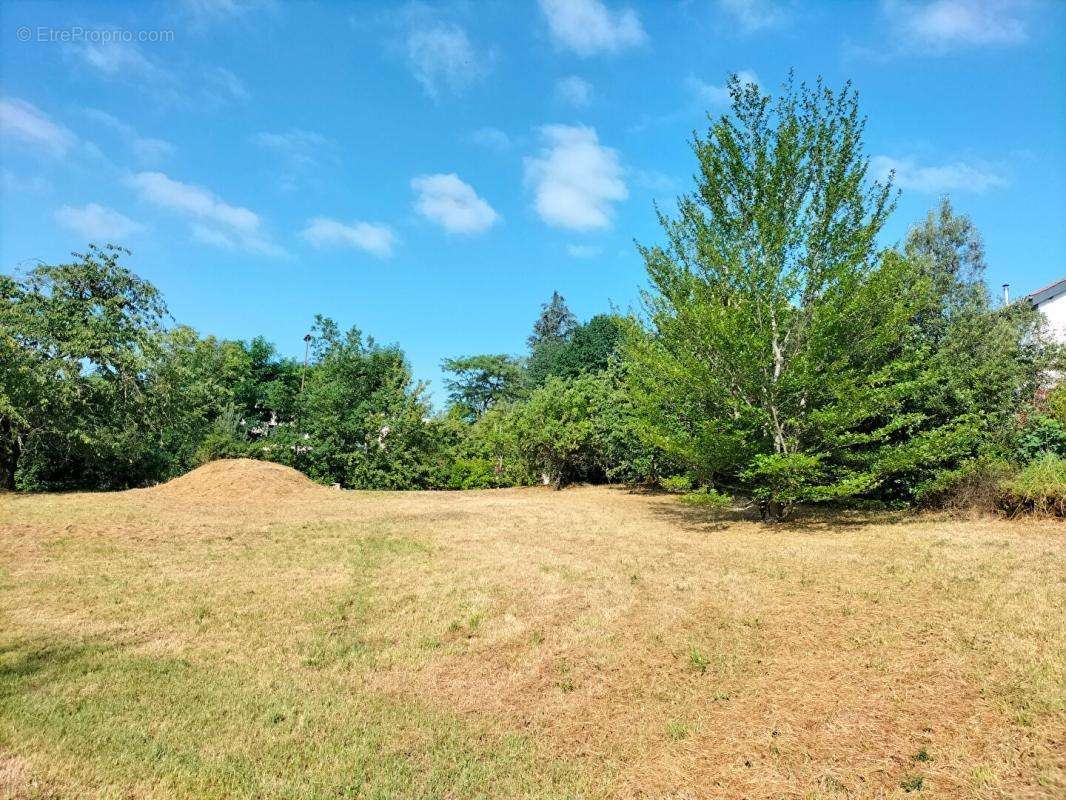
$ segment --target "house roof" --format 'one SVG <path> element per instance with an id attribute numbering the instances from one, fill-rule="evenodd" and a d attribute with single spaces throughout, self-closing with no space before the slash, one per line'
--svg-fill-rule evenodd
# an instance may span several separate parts
<path id="1" fill-rule="evenodd" d="M 1060 294 L 1066 292 L 1066 277 L 1051 284 L 1026 295 L 1026 299 L 1030 300 L 1034 305 L 1038 305 Z"/>

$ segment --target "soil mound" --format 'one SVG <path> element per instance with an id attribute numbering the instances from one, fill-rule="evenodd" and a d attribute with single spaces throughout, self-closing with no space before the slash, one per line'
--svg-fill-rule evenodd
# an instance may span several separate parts
<path id="1" fill-rule="evenodd" d="M 287 466 L 270 462 L 239 458 L 212 461 L 168 482 L 142 491 L 170 499 L 188 502 L 208 501 L 212 502 L 283 499 L 312 495 L 329 491 L 325 487 L 315 483 L 298 471 Z"/>

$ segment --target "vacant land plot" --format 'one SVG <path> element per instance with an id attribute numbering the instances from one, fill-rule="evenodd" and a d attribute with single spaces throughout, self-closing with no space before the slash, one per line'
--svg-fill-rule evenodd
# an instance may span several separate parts
<path id="1" fill-rule="evenodd" d="M 118 494 L 0 497 L 0 798 L 587 797 L 708 798 L 1062 797 L 1066 786 L 1066 587 L 1066 540 L 1057 524 L 842 515 L 768 528 L 733 514 L 684 507 L 673 498 L 604 488 L 433 493 L 347 493 L 313 486 L 281 467 L 228 461 L 164 487 Z"/>

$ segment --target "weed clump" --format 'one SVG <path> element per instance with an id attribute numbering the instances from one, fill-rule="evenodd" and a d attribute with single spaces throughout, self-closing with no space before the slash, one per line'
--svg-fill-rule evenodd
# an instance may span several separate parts
<path id="1" fill-rule="evenodd" d="M 1066 517 L 1066 460 L 1052 453 L 1047 453 L 1026 466 L 1015 477 L 1003 481 L 997 503 L 1000 509 L 1009 515 L 1030 514 L 1041 516 Z"/>

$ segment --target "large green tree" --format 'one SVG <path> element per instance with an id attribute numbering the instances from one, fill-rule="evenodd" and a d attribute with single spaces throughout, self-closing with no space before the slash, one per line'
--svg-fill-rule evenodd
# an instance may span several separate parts
<path id="1" fill-rule="evenodd" d="M 473 419 L 483 414 L 493 405 L 499 402 L 513 400 L 521 395 L 525 380 L 524 366 L 518 358 L 504 354 L 489 354 L 445 359 L 442 364 L 443 370 L 455 376 L 445 380 L 451 402 L 460 409 L 463 415 Z"/>
<path id="2" fill-rule="evenodd" d="M 735 76 L 729 82 L 732 112 L 715 119 L 705 137 L 696 136 L 693 147 L 698 163 L 695 192 L 680 199 L 677 217 L 659 214 L 666 236 L 665 245 L 641 248 L 652 289 L 645 296 L 650 331 L 634 340 L 630 373 L 654 439 L 688 461 L 706 477 L 723 476 L 757 489 L 765 517 L 780 518 L 797 500 L 842 496 L 866 490 L 877 477 L 839 457 L 839 451 L 882 436 L 872 421 L 884 390 L 877 378 L 899 343 L 913 311 L 914 281 L 905 259 L 881 260 L 876 238 L 892 207 L 891 186 L 870 179 L 862 139 L 864 126 L 854 89 L 786 84 L 776 100 Z"/>
<path id="3" fill-rule="evenodd" d="M 3 276 L 0 292 L 0 440 L 0 482 L 10 488 L 17 480 L 27 487 L 124 487 L 159 469 L 163 458 L 146 420 L 150 417 L 150 399 L 146 389 L 145 364 L 157 346 L 166 309 L 157 289 L 131 272 L 120 263 L 127 250 L 109 245 L 102 248 L 91 246 L 68 263 L 36 266 L 23 277 Z"/>
<path id="4" fill-rule="evenodd" d="M 397 346 L 381 346 L 354 327 L 344 334 L 332 320 L 319 316 L 314 324 L 312 347 L 314 362 L 299 400 L 297 422 L 278 433 L 268 442 L 270 458 L 294 464 L 318 480 L 338 483 L 347 488 L 418 488 L 432 484 L 433 455 L 437 446 L 423 384 L 414 382 L 402 351 Z"/>
<path id="5" fill-rule="evenodd" d="M 528 338 L 528 344 L 531 351 L 542 345 L 569 340 L 577 323 L 577 319 L 567 305 L 563 296 L 557 291 L 553 291 L 552 297 L 542 305 L 540 314 L 534 324 L 533 331 Z"/>
<path id="6" fill-rule="evenodd" d="M 981 236 L 970 219 L 954 210 L 947 198 L 907 235 L 901 253 L 887 253 L 886 258 L 904 259 L 922 287 L 898 357 L 885 370 L 886 384 L 880 416 L 883 426 L 894 426 L 889 439 L 892 446 L 882 448 L 873 461 L 881 482 L 877 493 L 888 498 L 909 500 L 920 496 L 944 472 L 950 472 L 968 460 L 980 457 L 1012 458 L 1029 422 L 1036 418 L 1037 400 L 1057 357 L 1057 350 L 1044 333 L 1042 316 L 1026 301 L 999 308 L 992 305 L 984 279 L 985 259 Z"/>
<path id="7" fill-rule="evenodd" d="M 528 365 L 529 383 L 533 386 L 541 386 L 550 376 L 572 378 L 586 373 L 602 371 L 608 367 L 620 349 L 631 321 L 615 314 L 599 314 L 582 324 L 577 324 L 567 338 L 553 340 L 539 344 L 532 353 Z"/>

